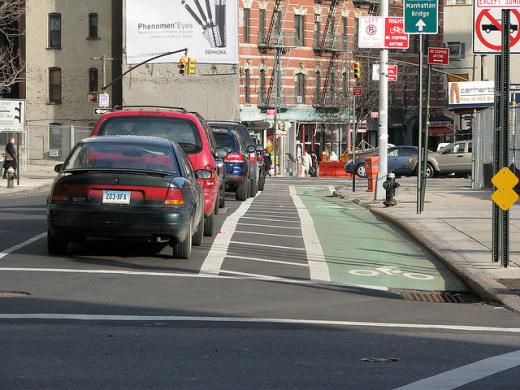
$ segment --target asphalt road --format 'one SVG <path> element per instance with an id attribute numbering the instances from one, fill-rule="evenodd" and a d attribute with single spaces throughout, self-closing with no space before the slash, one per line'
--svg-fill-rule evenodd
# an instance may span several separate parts
<path id="1" fill-rule="evenodd" d="M 409 388 L 516 389 L 520 372 L 520 354 L 500 356 L 520 350 L 520 316 L 496 305 L 480 302 L 469 304 L 438 304 L 405 300 L 398 294 L 379 285 L 371 288 L 332 278 L 327 282 L 328 244 L 322 248 L 322 262 L 315 243 L 323 243 L 324 217 L 318 213 L 324 208 L 302 197 L 306 188 L 341 183 L 334 180 L 298 179 L 272 179 L 256 199 L 240 204 L 229 194 L 226 208 L 217 218 L 220 235 L 194 250 L 192 260 L 170 259 L 168 250 L 130 242 L 94 241 L 72 246 L 66 257 L 48 257 L 44 237 L 14 248 L 46 231 L 44 193 L 1 201 L 0 214 L 0 291 L 16 291 L 31 294 L 18 297 L 0 296 L 0 389 L 183 388 L 297 389 L 308 388 L 392 389 L 455 370 Z M 358 238 L 361 230 L 352 225 L 344 229 L 345 244 Z M 356 249 L 356 262 L 364 255 L 361 246 Z M 378 240 L 369 249 L 371 254 L 380 244 Z M 422 250 L 418 247 L 412 255 L 418 257 Z M 365 221 L 363 231 L 372 223 Z M 491 358 L 474 366 L 467 365 Z"/>

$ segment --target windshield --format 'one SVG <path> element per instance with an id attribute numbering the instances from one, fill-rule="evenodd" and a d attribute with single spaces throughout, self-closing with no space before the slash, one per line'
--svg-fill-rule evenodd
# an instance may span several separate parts
<path id="1" fill-rule="evenodd" d="M 169 139 L 178 143 L 186 153 L 199 153 L 202 149 L 202 144 L 199 132 L 194 122 L 183 118 L 165 117 L 127 116 L 125 117 L 116 117 L 108 119 L 102 123 L 98 135 L 128 135 L 151 136 Z"/>
<path id="2" fill-rule="evenodd" d="M 144 145 L 136 143 L 97 142 L 95 143 L 81 143 L 75 148 L 65 164 L 64 170 L 80 170 L 84 169 L 93 170 L 110 170 L 115 169 L 143 171 L 159 171 L 178 175 L 179 170 L 172 149 L 161 145 Z"/>

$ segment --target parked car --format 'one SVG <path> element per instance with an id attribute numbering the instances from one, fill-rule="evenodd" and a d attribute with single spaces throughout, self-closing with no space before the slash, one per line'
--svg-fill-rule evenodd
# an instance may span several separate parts
<path id="1" fill-rule="evenodd" d="M 242 139 L 242 141 L 246 146 L 254 145 L 252 138 L 246 126 L 238 122 L 222 121 L 209 121 L 208 123 L 210 127 L 215 128 L 223 128 L 237 131 Z M 249 195 L 250 197 L 254 197 L 259 189 L 260 168 L 259 163 L 259 152 L 251 152 L 249 155 L 249 178 L 250 182 Z"/>
<path id="2" fill-rule="evenodd" d="M 456 141 L 444 147 L 441 152 L 429 152 L 428 156 L 427 177 L 432 177 L 442 175 L 456 174 L 459 175 L 469 175 L 472 171 L 472 141 Z M 410 160 L 410 169 L 416 171 L 417 167 L 417 156 L 416 156 Z"/>
<path id="3" fill-rule="evenodd" d="M 248 165 L 249 153 L 257 151 L 254 145 L 245 146 L 237 132 L 233 130 L 213 128 L 214 135 L 218 146 L 226 149 L 228 153 L 224 159 L 226 183 L 226 190 L 233 190 L 236 194 L 236 199 L 240 201 L 244 201 L 248 198 L 248 194 L 250 186 L 249 171 L 249 163 Z"/>
<path id="4" fill-rule="evenodd" d="M 413 157 L 416 157 L 418 153 L 418 148 L 415 146 L 408 146 L 393 146 L 388 149 L 388 172 L 394 172 L 396 175 L 409 176 L 415 175 L 415 171 L 413 167 L 410 167 L 410 163 Z M 355 168 L 353 164 L 353 160 L 350 160 L 345 166 L 345 171 L 352 174 L 356 171 L 356 175 L 363 178 L 367 177 L 366 172 L 365 159 L 368 157 L 373 157 L 378 156 L 379 152 L 378 150 L 373 150 L 373 151 L 356 156 L 355 161 Z"/>
<path id="5" fill-rule="evenodd" d="M 118 107 L 112 112 L 104 114 L 97 122 L 92 132 L 91 136 L 124 135 L 139 135 L 160 137 L 177 142 L 187 155 L 195 170 L 206 170 L 212 173 L 209 178 L 199 178 L 204 194 L 204 212 L 205 216 L 204 235 L 211 237 L 214 233 L 214 216 L 217 212 L 222 193 L 221 187 L 224 179 L 218 174 L 224 170 L 218 168 L 216 158 L 223 158 L 228 153 L 223 149 L 218 149 L 212 132 L 202 117 L 196 113 L 187 112 L 184 108 L 167 107 L 134 106 L 130 107 Z"/>
<path id="6" fill-rule="evenodd" d="M 190 257 L 192 245 L 202 244 L 204 225 L 204 197 L 202 188 L 197 179 L 206 179 L 212 176 L 212 171 L 203 169 L 194 171 L 186 155 L 178 145 L 166 139 L 147 137 L 123 136 L 108 136 L 85 139 L 76 145 L 63 164 L 56 165 L 55 171 L 59 173 L 52 186 L 47 206 L 48 233 L 47 240 L 49 254 L 65 254 L 69 241 L 82 241 L 89 237 L 145 239 L 154 242 L 170 242 L 174 256 L 186 259 Z"/>

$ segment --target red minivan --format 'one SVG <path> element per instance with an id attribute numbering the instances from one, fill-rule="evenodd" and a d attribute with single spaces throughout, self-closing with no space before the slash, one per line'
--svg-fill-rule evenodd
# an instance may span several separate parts
<path id="1" fill-rule="evenodd" d="M 100 117 L 90 136 L 119 135 L 131 135 L 148 136 L 164 138 L 174 141 L 185 151 L 195 171 L 201 169 L 212 172 L 211 178 L 205 179 L 198 179 L 203 188 L 204 196 L 204 235 L 211 237 L 214 233 L 214 218 L 219 206 L 219 181 L 217 164 L 214 158 L 224 158 L 228 152 L 222 148 L 218 148 L 213 134 L 204 120 L 199 114 L 188 112 L 184 108 L 168 107 L 133 106 L 117 108 Z"/>

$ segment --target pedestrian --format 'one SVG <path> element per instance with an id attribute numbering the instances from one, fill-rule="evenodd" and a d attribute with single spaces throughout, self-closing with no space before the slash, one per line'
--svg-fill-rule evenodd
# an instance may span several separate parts
<path id="1" fill-rule="evenodd" d="M 4 180 L 7 176 L 7 170 L 12 167 L 15 171 L 15 173 L 14 177 L 16 177 L 17 173 L 16 171 L 17 163 L 16 148 L 15 150 L 16 139 L 15 137 L 11 137 L 5 149 L 4 168 L 3 174 L 3 178 Z"/>
<path id="2" fill-rule="evenodd" d="M 310 176 L 312 165 L 312 159 L 310 155 L 308 154 L 306 150 L 304 150 L 302 158 L 302 164 L 304 171 L 304 175 L 307 176 L 305 177 Z"/>
<path id="3" fill-rule="evenodd" d="M 315 154 L 317 153 L 312 152 L 311 155 L 311 162 L 312 160 L 311 169 L 311 176 L 313 177 L 317 177 L 318 175 L 317 176 L 318 156 Z"/>
<path id="4" fill-rule="evenodd" d="M 329 161 L 338 161 L 339 159 L 337 155 L 333 149 L 330 153 Z"/>
<path id="5" fill-rule="evenodd" d="M 266 150 L 263 156 L 264 158 L 264 160 L 265 170 L 268 175 L 271 176 L 271 171 L 272 163 L 271 154 L 267 151 L 267 147 Z"/>

